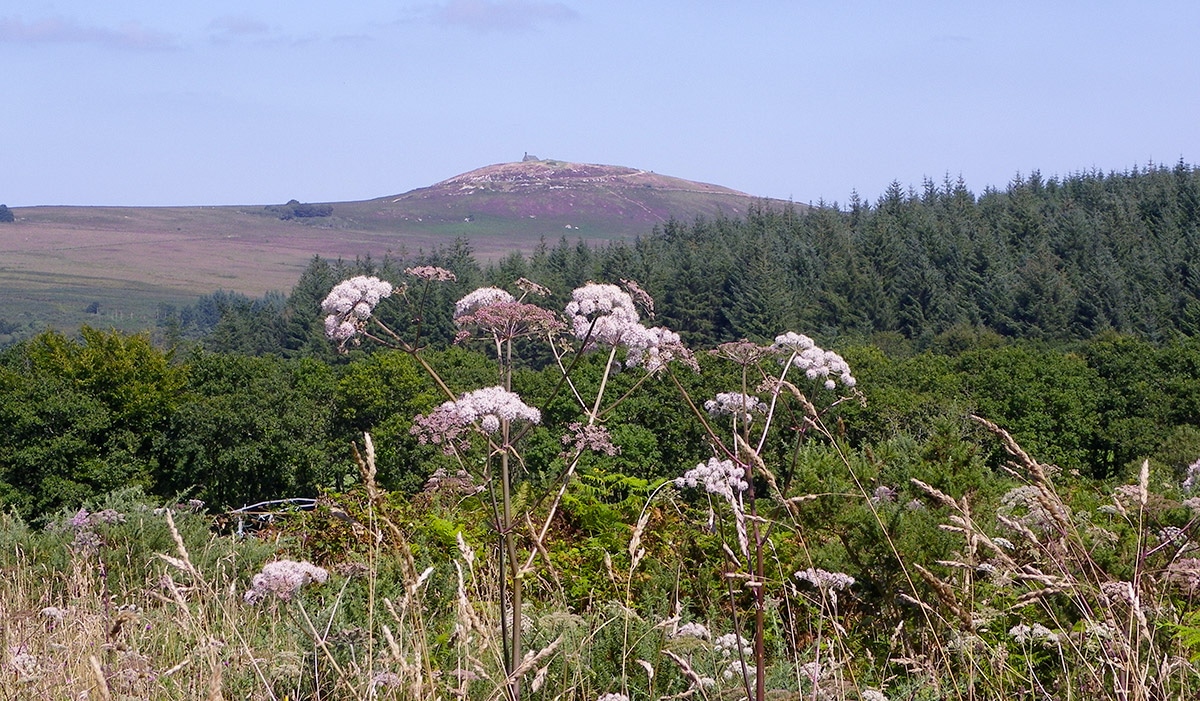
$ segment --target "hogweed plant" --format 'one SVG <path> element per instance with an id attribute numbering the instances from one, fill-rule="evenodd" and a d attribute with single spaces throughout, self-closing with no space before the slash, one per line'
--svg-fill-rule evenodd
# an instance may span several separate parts
<path id="1" fill-rule="evenodd" d="M 687 471 L 674 482 L 679 489 L 702 489 L 710 501 L 710 522 L 718 512 L 728 514 L 731 522 L 716 521 L 726 557 L 725 578 L 731 610 L 737 611 L 735 582 L 753 598 L 752 647 L 748 650 L 736 645 L 738 656 L 726 671 L 742 680 L 747 697 L 761 701 L 766 698 L 767 653 L 765 641 L 768 588 L 775 587 L 785 598 L 794 588 L 791 583 L 768 577 L 766 570 L 770 531 L 796 504 L 787 497 L 795 464 L 784 470 L 769 468 L 767 450 L 773 427 L 786 413 L 793 433 L 793 456 L 813 428 L 829 435 L 822 422 L 827 412 L 848 399 L 862 399 L 848 364 L 838 353 L 820 348 L 811 338 L 791 331 L 777 336 L 772 345 L 759 345 L 746 340 L 722 344 L 712 353 L 738 366 L 740 386 L 704 402 L 702 411 L 675 377 L 675 383 L 707 433 L 714 456 Z M 854 582 L 850 577 L 810 569 L 796 576 L 819 584 L 819 591 L 834 604 L 832 611 L 836 615 L 836 592 Z M 761 508 L 772 502 L 786 511 L 773 514 Z M 805 675 L 814 689 L 818 675 Z M 742 630 L 735 616 L 734 629 Z"/>
<path id="2" fill-rule="evenodd" d="M 455 279 L 450 271 L 425 265 L 405 271 L 420 281 L 411 288 L 360 275 L 336 285 L 322 304 L 327 336 L 343 349 L 366 338 L 413 356 L 448 398 L 430 413 L 416 417 L 412 431 L 421 443 L 437 445 L 466 472 L 484 488 L 479 495 L 490 510 L 496 547 L 501 635 L 508 696 L 514 699 L 522 697 L 522 677 L 530 668 L 523 639 L 524 584 L 540 554 L 546 553 L 545 540 L 581 456 L 589 449 L 611 454 L 616 450 L 603 425 L 603 417 L 646 380 L 674 361 L 698 369 L 694 358 L 671 330 L 643 326 L 637 303 L 649 310 L 653 302 L 635 283 L 627 281 L 624 289 L 613 285 L 589 283 L 575 290 L 561 315 L 526 300 L 549 295 L 548 289 L 523 278 L 516 282 L 519 294 L 491 286 L 474 290 L 455 303 L 452 320 L 459 331 L 455 343 L 483 342 L 496 362 L 496 386 L 454 392 L 421 353 L 420 334 L 428 285 Z M 538 526 L 530 509 L 519 506 L 515 493 L 523 475 L 530 471 L 520 447 L 523 438 L 541 419 L 541 412 L 513 391 L 513 373 L 518 364 L 518 339 L 544 340 L 562 376 L 548 401 L 563 390 L 573 397 L 582 414 L 564 437 L 565 466 Z M 412 338 L 406 339 L 379 320 L 374 308 L 388 298 L 402 298 L 414 320 Z M 571 375 L 584 353 L 605 352 L 607 356 L 598 389 L 589 397 Z M 612 401 L 606 396 L 609 380 L 620 359 L 626 367 L 641 367 L 645 374 L 630 391 Z M 482 449 L 482 462 L 471 458 Z"/>

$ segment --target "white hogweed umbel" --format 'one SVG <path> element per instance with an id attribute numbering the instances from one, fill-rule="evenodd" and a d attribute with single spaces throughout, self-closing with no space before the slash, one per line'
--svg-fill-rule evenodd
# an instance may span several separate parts
<path id="1" fill-rule="evenodd" d="M 574 290 L 571 301 L 566 305 L 565 310 L 575 336 L 581 340 L 586 338 L 592 344 L 615 346 L 624 344 L 628 339 L 639 336 L 647 330 L 640 324 L 638 312 L 630 295 L 615 285 L 590 283 Z"/>
<path id="2" fill-rule="evenodd" d="M 344 343 L 360 333 L 375 308 L 381 300 L 391 295 L 394 289 L 391 284 L 376 277 L 356 276 L 337 284 L 321 303 L 322 312 L 327 315 L 324 322 L 325 332 L 328 338 Z"/>
<path id="3" fill-rule="evenodd" d="M 836 352 L 825 350 L 816 345 L 814 341 L 805 335 L 788 332 L 775 338 L 774 347 L 783 353 L 788 354 L 792 365 L 804 371 L 809 380 L 824 380 L 825 389 L 834 390 L 839 382 L 846 388 L 853 388 L 857 383 L 851 372 L 848 363 Z"/>

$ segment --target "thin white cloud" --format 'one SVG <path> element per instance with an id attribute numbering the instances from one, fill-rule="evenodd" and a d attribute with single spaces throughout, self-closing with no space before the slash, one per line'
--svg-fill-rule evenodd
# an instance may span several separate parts
<path id="1" fill-rule="evenodd" d="M 532 29 L 544 22 L 562 22 L 576 19 L 578 15 L 573 9 L 560 2 L 545 2 L 538 0 L 451 0 L 434 7 L 431 19 L 440 24 L 462 26 L 481 31 L 520 31 Z"/>
<path id="2" fill-rule="evenodd" d="M 209 24 L 209 29 L 219 34 L 233 36 L 249 36 L 262 35 L 268 33 L 270 28 L 266 23 L 254 17 L 247 15 L 226 15 L 215 19 Z"/>
<path id="3" fill-rule="evenodd" d="M 25 43 L 30 44 L 51 43 L 93 44 L 103 46 L 139 50 L 160 50 L 178 48 L 178 42 L 174 36 L 148 28 L 134 21 L 124 23 L 114 28 L 84 24 L 62 17 L 52 17 L 27 22 L 19 17 L 2 17 L 0 21 L 0 43 Z"/>

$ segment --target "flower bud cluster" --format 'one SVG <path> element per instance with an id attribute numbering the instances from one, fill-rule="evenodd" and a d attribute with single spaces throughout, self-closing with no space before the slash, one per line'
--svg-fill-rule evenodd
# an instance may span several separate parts
<path id="1" fill-rule="evenodd" d="M 713 417 L 726 416 L 732 416 L 737 420 L 747 423 L 751 422 L 755 413 L 765 414 L 769 406 L 757 397 L 738 392 L 725 392 L 716 394 L 715 399 L 706 401 L 704 406 L 709 415 Z"/>
<path id="2" fill-rule="evenodd" d="M 323 583 L 328 579 L 328 571 L 305 561 L 279 560 L 265 564 L 260 573 L 255 575 L 251 581 L 251 587 L 244 596 L 245 600 L 250 603 L 255 603 L 273 594 L 286 602 L 297 595 L 302 586 L 312 582 Z"/>
<path id="3" fill-rule="evenodd" d="M 376 277 L 357 276 L 341 282 L 335 286 L 321 304 L 322 312 L 327 315 L 324 322 L 325 331 L 328 338 L 344 343 L 359 334 L 375 308 L 382 299 L 390 296 L 394 290 L 391 284 Z"/>
<path id="4" fill-rule="evenodd" d="M 429 281 L 445 282 L 446 281 L 452 282 L 457 280 L 456 274 L 447 269 L 435 266 L 416 266 L 405 269 L 404 273 Z"/>
<path id="5" fill-rule="evenodd" d="M 804 370 L 807 377 L 811 380 L 824 379 L 825 389 L 834 390 L 839 380 L 844 387 L 853 388 L 857 383 L 851 372 L 848 364 L 837 352 L 822 350 L 812 339 L 802 334 L 788 332 L 776 337 L 774 347 L 782 352 L 790 354 L 790 362 L 799 369 Z"/>
<path id="6" fill-rule="evenodd" d="M 555 313 L 534 305 L 515 301 L 497 301 L 477 306 L 468 313 L 456 317 L 454 323 L 462 330 L 455 342 L 469 337 L 470 331 L 465 329 L 474 328 L 502 340 L 557 331 L 563 328 L 563 323 Z"/>

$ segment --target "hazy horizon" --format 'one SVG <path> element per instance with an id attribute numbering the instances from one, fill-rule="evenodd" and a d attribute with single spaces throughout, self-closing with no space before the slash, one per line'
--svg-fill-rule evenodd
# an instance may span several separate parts
<path id="1" fill-rule="evenodd" d="M 0 57 L 9 79 L 0 117 L 5 139 L 0 201 L 11 207 L 46 205 L 183 206 L 349 201 L 403 193 L 485 165 L 519 160 L 525 152 L 557 160 L 627 166 L 794 202 L 847 201 L 852 191 L 872 202 L 895 180 L 907 187 L 959 176 L 977 193 L 1037 169 L 1047 176 L 1199 161 L 1200 66 L 1190 51 L 1200 5 L 1185 2 L 1115 3 L 840 3 L 607 2 L 518 0 L 368 1 L 334 9 L 312 1 L 292 3 L 283 14 L 269 3 L 220 0 L 193 6 L 0 0 Z"/>

